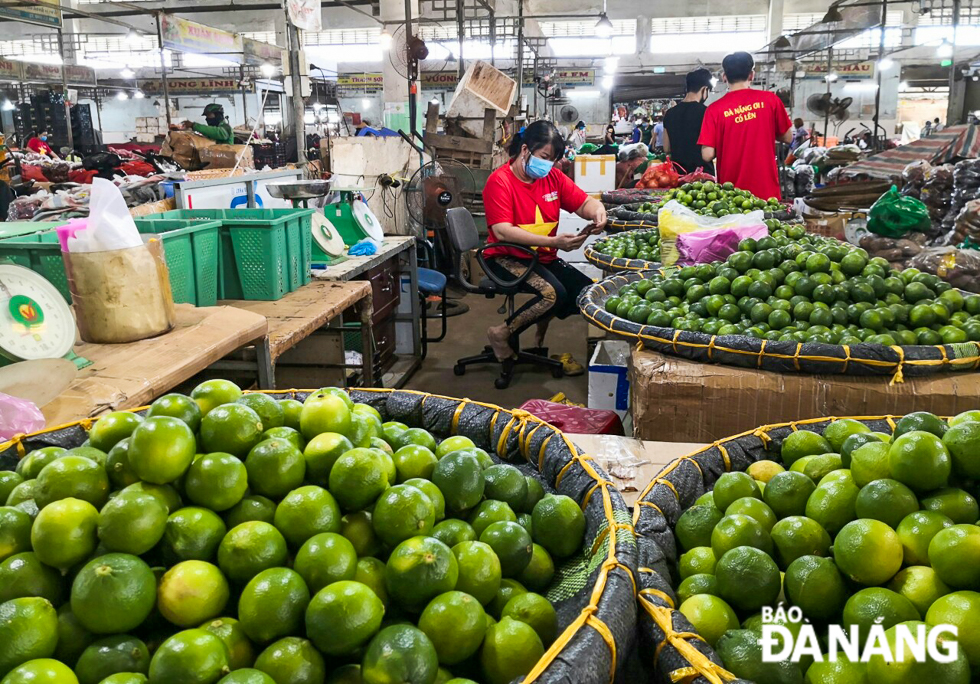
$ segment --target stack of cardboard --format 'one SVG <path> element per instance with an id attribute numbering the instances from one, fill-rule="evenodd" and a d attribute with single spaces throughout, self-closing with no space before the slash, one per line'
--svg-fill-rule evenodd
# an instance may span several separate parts
<path id="1" fill-rule="evenodd" d="M 136 117 L 136 136 L 137 142 L 150 143 L 155 142 L 157 136 L 163 136 L 167 135 L 168 131 L 167 121 L 165 117 Z"/>

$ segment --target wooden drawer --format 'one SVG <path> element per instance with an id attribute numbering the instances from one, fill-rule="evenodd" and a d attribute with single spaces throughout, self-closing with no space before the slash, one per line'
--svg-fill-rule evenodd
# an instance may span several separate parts
<path id="1" fill-rule="evenodd" d="M 374 314 L 372 320 L 376 323 L 389 316 L 398 305 L 400 298 L 400 289 L 398 265 L 396 259 L 391 259 L 365 272 L 363 278 L 371 283 L 372 290 Z"/>
<path id="2" fill-rule="evenodd" d="M 386 367 L 394 355 L 395 351 L 395 319 L 393 315 L 374 325 L 374 335 L 376 351 L 376 365 L 382 368 Z"/>

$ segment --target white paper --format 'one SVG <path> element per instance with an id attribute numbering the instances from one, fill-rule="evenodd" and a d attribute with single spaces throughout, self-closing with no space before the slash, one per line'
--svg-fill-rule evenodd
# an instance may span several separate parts
<path id="1" fill-rule="evenodd" d="M 87 228 L 68 240 L 68 252 L 93 252 L 117 250 L 136 247 L 142 244 L 142 239 L 136 227 L 122 194 L 116 185 L 110 181 L 100 178 L 93 178 L 92 189 L 89 203 L 90 211 Z"/>

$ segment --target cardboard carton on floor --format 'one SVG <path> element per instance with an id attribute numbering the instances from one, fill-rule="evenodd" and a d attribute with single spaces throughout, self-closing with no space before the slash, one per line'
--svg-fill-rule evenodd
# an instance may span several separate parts
<path id="1" fill-rule="evenodd" d="M 903 383 L 889 384 L 890 376 L 815 375 L 751 370 L 717 364 L 700 363 L 633 348 L 630 359 L 630 402 L 634 426 L 634 437 L 646 440 L 694 442 L 710 442 L 768 424 L 822 417 L 901 415 L 915 411 L 927 411 L 940 415 L 954 415 L 965 410 L 976 408 L 980 394 L 980 373 L 946 373 L 906 378 Z"/>

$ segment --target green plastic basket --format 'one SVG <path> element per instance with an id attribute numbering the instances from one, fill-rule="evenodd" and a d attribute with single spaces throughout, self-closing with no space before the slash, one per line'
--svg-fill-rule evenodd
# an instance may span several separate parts
<path id="1" fill-rule="evenodd" d="M 139 233 L 156 235 L 163 243 L 174 301 L 178 303 L 189 303 L 198 306 L 212 306 L 217 302 L 218 284 L 217 256 L 219 223 L 214 221 L 135 219 Z M 56 231 L 49 231 L 0 240 L 0 257 L 35 271 L 50 281 L 67 301 L 72 302 L 60 246 Z"/>
<path id="2" fill-rule="evenodd" d="M 177 219 L 207 219 L 221 221 L 221 232 L 219 279 L 219 295 L 221 299 L 276 300 L 310 282 L 310 264 L 312 257 L 311 218 L 315 210 L 311 209 L 184 209 L 165 212 L 152 218 Z"/>

